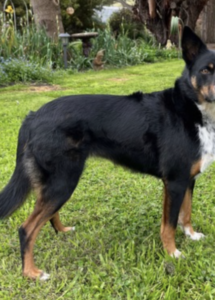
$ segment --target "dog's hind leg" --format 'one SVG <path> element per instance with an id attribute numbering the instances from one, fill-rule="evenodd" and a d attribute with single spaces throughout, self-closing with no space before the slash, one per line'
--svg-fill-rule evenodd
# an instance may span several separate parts
<path id="1" fill-rule="evenodd" d="M 179 213 L 183 200 L 187 186 L 188 185 L 186 181 L 182 181 L 178 180 L 170 181 L 164 180 L 164 196 L 163 211 L 161 229 L 160 233 L 164 249 L 172 256 L 177 257 L 181 256 L 181 252 L 176 248 L 175 243 L 175 233 L 177 225 Z"/>
<path id="2" fill-rule="evenodd" d="M 33 256 L 33 249 L 36 238 L 40 230 L 45 223 L 50 220 L 54 218 L 54 222 L 59 226 L 59 222 L 57 222 L 58 216 L 57 212 L 70 197 L 75 189 L 83 169 L 83 162 L 75 163 L 69 161 L 65 161 L 60 163 L 60 167 L 56 167 L 57 172 L 52 174 L 47 179 L 45 184 L 41 185 L 40 195 L 36 203 L 35 208 L 33 212 L 20 228 L 19 230 L 23 275 L 32 278 L 40 278 L 41 280 L 45 280 L 49 278 L 49 275 L 40 270 L 35 266 Z"/>
<path id="3" fill-rule="evenodd" d="M 44 205 L 43 199 L 38 199 L 35 208 L 33 212 L 29 217 L 22 225 L 19 229 L 19 233 L 21 253 L 23 275 L 30 278 L 36 279 L 37 277 L 41 277 L 41 279 L 48 279 L 49 275 L 40 270 L 35 266 L 33 256 L 33 249 L 36 238 L 39 232 L 42 227 L 50 217 L 47 213 L 49 209 L 48 205 Z"/>
<path id="4" fill-rule="evenodd" d="M 64 227 L 60 220 L 59 212 L 56 212 L 54 216 L 50 219 L 51 224 L 57 234 L 59 231 L 62 232 L 74 231 L 75 229 L 75 227 Z"/>
<path id="5" fill-rule="evenodd" d="M 192 204 L 192 198 L 195 181 L 196 180 L 192 180 L 189 187 L 186 191 L 184 199 L 181 207 L 179 216 L 178 223 L 182 228 L 186 236 L 188 236 L 193 240 L 199 240 L 204 237 L 204 234 L 203 234 L 199 232 L 195 232 L 191 224 L 191 220 Z"/>

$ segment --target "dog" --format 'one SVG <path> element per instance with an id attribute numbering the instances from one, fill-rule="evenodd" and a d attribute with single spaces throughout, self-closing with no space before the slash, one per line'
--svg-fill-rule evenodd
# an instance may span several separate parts
<path id="1" fill-rule="evenodd" d="M 160 234 L 164 249 L 170 255 L 177 258 L 182 254 L 175 246 L 175 233 L 177 224 L 181 225 L 185 234 L 195 241 L 204 237 L 203 233 L 195 232 L 191 224 L 191 202 L 196 176 L 200 175 L 215 159 L 215 52 L 209 50 L 202 41 L 189 27 L 185 27 L 182 36 L 182 52 L 185 63 L 185 68 L 181 77 L 175 81 L 174 87 L 161 91 L 145 94 L 139 92 L 126 96 L 102 95 L 87 95 L 67 96 L 56 99 L 42 106 L 38 111 L 30 113 L 24 121 L 19 132 L 16 162 L 15 170 L 9 182 L 0 195 L 0 217 L 3 218 L 10 215 L 21 206 L 31 190 L 35 191 L 37 199 L 34 211 L 22 225 L 19 229 L 23 275 L 32 278 L 48 279 L 49 275 L 36 267 L 34 263 L 33 252 L 34 243 L 39 231 L 46 222 L 50 221 L 56 232 L 60 231 L 65 232 L 71 230 L 71 227 L 64 227 L 60 220 L 58 211 L 71 196 L 75 189 L 84 168 L 86 159 L 90 156 L 99 156 L 107 159 L 138 172 L 152 175 L 162 180 L 164 184 L 164 196 L 163 211 Z"/>

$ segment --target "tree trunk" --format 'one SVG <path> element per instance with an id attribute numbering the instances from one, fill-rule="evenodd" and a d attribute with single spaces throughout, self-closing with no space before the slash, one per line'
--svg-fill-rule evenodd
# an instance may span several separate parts
<path id="1" fill-rule="evenodd" d="M 60 6 L 60 0 L 31 0 L 31 3 L 34 14 L 35 22 L 36 23 L 38 27 L 44 27 L 48 35 L 52 38 L 56 40 L 58 39 L 58 37 L 59 33 L 63 33 L 64 31 L 61 15 Z"/>
<path id="2" fill-rule="evenodd" d="M 133 9 L 135 13 L 139 18 L 154 35 L 157 40 L 161 45 L 165 45 L 170 35 L 170 28 L 171 20 L 172 16 L 178 16 L 182 21 L 184 25 L 187 25 L 194 30 L 198 18 L 201 11 L 202 11 L 208 0 L 173 0 L 175 1 L 167 0 L 135 0 L 135 4 Z"/>
<path id="3" fill-rule="evenodd" d="M 202 13 L 201 14 L 200 25 L 199 29 L 201 33 L 201 37 L 205 43 L 215 43 L 215 0 L 209 0 L 208 4 L 205 7 Z"/>

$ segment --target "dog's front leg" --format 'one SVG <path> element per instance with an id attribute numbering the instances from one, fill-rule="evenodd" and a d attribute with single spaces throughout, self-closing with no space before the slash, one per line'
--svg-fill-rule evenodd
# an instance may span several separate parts
<path id="1" fill-rule="evenodd" d="M 188 185 L 186 181 L 177 180 L 164 180 L 164 194 L 163 211 L 161 229 L 160 233 L 164 249 L 168 252 L 168 254 L 172 256 L 177 258 L 181 256 L 181 252 L 176 248 L 175 243 L 175 233 L 177 225 L 179 213 L 184 197 L 186 190 Z"/>
<path id="2" fill-rule="evenodd" d="M 180 211 L 179 216 L 178 223 L 182 228 L 186 236 L 190 237 L 193 240 L 200 240 L 200 239 L 205 237 L 203 233 L 197 232 L 195 232 L 192 226 L 191 221 L 192 202 L 192 198 L 195 181 L 196 180 L 191 180 L 191 181 L 190 185 L 186 191 L 182 205 Z"/>

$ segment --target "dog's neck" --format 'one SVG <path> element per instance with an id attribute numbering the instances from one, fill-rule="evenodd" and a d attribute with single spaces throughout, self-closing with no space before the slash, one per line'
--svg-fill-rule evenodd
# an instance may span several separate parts
<path id="1" fill-rule="evenodd" d="M 186 67 L 183 72 L 183 76 L 176 80 L 175 85 L 175 89 L 177 93 L 180 92 L 180 99 L 182 99 L 186 101 L 190 101 L 189 100 L 196 103 L 196 105 L 199 101 L 198 100 L 198 95 L 196 91 L 193 88 L 190 78 L 189 73 L 189 71 Z"/>
<path id="2" fill-rule="evenodd" d="M 202 104 L 198 104 L 197 106 L 201 112 L 203 116 L 203 120 L 215 124 L 215 103 L 203 102 Z"/>

